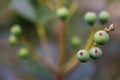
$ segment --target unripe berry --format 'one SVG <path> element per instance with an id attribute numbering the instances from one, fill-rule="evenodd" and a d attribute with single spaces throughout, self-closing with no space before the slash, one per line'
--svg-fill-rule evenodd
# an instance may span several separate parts
<path id="1" fill-rule="evenodd" d="M 110 14 L 108 12 L 104 11 L 102 11 L 101 13 L 100 11 L 99 18 L 100 22 L 103 24 L 104 24 L 109 21 L 110 18 Z"/>
<path id="2" fill-rule="evenodd" d="M 81 41 L 80 40 L 78 37 L 72 37 L 70 42 L 73 48 L 74 47 L 78 47 L 79 46 Z"/>
<path id="3" fill-rule="evenodd" d="M 18 53 L 20 58 L 23 59 L 24 59 L 28 58 L 29 54 L 29 50 L 26 48 L 21 48 Z"/>
<path id="4" fill-rule="evenodd" d="M 90 55 L 89 51 L 83 49 L 83 50 L 78 51 L 77 56 L 78 60 L 81 62 L 86 62 L 90 59 Z"/>
<path id="5" fill-rule="evenodd" d="M 56 11 L 56 14 L 59 18 L 64 20 L 68 17 L 69 13 L 68 9 L 64 7 L 60 8 Z"/>
<path id="6" fill-rule="evenodd" d="M 108 33 L 103 30 L 99 30 L 101 31 L 97 31 L 94 36 L 94 40 L 97 44 L 102 45 L 108 42 L 109 38 L 109 37 Z"/>
<path id="7" fill-rule="evenodd" d="M 21 26 L 17 25 L 14 25 L 11 29 L 11 34 L 12 34 L 16 36 L 20 35 L 22 33 Z"/>
<path id="8" fill-rule="evenodd" d="M 87 12 L 84 17 L 84 19 L 86 22 L 87 23 L 91 25 L 94 25 L 97 19 L 96 13 L 94 12 Z"/>
<path id="9" fill-rule="evenodd" d="M 91 48 L 89 52 L 90 52 L 90 55 L 92 59 L 97 59 L 101 57 L 102 55 L 102 50 L 98 47 L 94 47 L 92 48 Z"/>
<path id="10" fill-rule="evenodd" d="M 114 31 L 116 26 L 116 24 L 111 24 L 109 27 L 110 31 Z"/>
<path id="11" fill-rule="evenodd" d="M 14 45 L 18 43 L 18 39 L 13 35 L 10 35 L 9 39 L 9 43 L 12 45 Z"/>

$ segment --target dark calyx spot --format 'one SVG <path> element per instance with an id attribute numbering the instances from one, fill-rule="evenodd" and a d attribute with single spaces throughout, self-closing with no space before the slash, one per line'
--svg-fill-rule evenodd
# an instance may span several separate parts
<path id="1" fill-rule="evenodd" d="M 103 36 L 103 33 L 100 33 L 97 35 L 102 36 Z"/>
<path id="2" fill-rule="evenodd" d="M 80 52 L 80 56 L 83 56 L 83 52 Z"/>
<path id="3" fill-rule="evenodd" d="M 98 54 L 98 50 L 96 48 L 94 52 L 96 53 L 94 54 Z"/>

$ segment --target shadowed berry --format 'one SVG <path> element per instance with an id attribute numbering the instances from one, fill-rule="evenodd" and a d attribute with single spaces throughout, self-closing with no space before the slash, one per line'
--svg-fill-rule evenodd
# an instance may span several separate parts
<path id="1" fill-rule="evenodd" d="M 84 19 L 86 22 L 87 23 L 91 25 L 94 25 L 97 19 L 97 17 L 95 13 L 93 12 L 87 12 L 84 17 Z"/>
<path id="2" fill-rule="evenodd" d="M 90 53 L 86 50 L 83 49 L 83 50 L 78 51 L 77 56 L 78 60 L 81 62 L 87 62 L 90 58 Z"/>
<path id="3" fill-rule="evenodd" d="M 21 34 L 22 33 L 21 26 L 17 25 L 14 25 L 11 29 L 11 33 L 16 36 Z"/>
<path id="4" fill-rule="evenodd" d="M 14 45 L 18 43 L 18 39 L 13 35 L 10 35 L 9 39 L 9 43 L 12 45 Z"/>
<path id="5" fill-rule="evenodd" d="M 64 7 L 60 8 L 56 11 L 56 13 L 59 18 L 64 20 L 68 17 L 69 13 L 68 9 Z"/>
<path id="6" fill-rule="evenodd" d="M 99 18 L 100 22 L 103 24 L 104 24 L 109 21 L 110 18 L 110 14 L 108 12 L 104 11 L 102 11 L 101 13 L 100 11 Z"/>
<path id="7" fill-rule="evenodd" d="M 26 48 L 21 48 L 18 53 L 20 58 L 23 59 L 24 59 L 28 58 L 29 54 L 29 50 Z"/>
<path id="8" fill-rule="evenodd" d="M 94 40 L 97 44 L 102 45 L 108 42 L 109 38 L 109 37 L 108 33 L 103 30 L 99 30 L 101 31 L 97 31 L 94 36 Z"/>
<path id="9" fill-rule="evenodd" d="M 102 50 L 98 47 L 94 47 L 92 48 L 91 48 L 89 52 L 90 52 L 90 55 L 92 59 L 97 59 L 101 57 L 102 55 Z"/>

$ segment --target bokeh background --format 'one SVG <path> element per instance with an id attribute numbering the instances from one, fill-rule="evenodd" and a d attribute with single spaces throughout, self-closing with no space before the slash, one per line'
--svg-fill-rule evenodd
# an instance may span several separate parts
<path id="1" fill-rule="evenodd" d="M 36 29 L 36 25 L 35 23 L 36 19 L 36 15 L 38 15 L 37 18 L 39 22 L 44 24 L 48 40 L 49 46 L 50 49 L 54 60 L 55 65 L 57 68 L 58 52 L 58 43 L 56 40 L 56 35 L 55 37 L 56 32 L 54 32 L 54 28 L 59 27 L 58 22 L 57 24 L 56 19 L 55 12 L 50 10 L 49 8 L 44 5 L 44 1 L 47 1 L 45 0 L 0 0 L 0 80 L 52 80 L 54 79 L 54 75 L 47 70 L 45 66 L 41 64 L 41 61 L 37 67 L 36 64 L 31 62 L 28 60 L 23 60 L 18 57 L 17 53 L 18 49 L 23 45 L 19 44 L 16 46 L 10 46 L 8 42 L 8 39 L 10 35 L 10 30 L 11 26 L 15 24 L 19 24 L 21 25 L 23 30 L 23 34 L 26 38 L 29 41 L 41 52 L 44 57 L 43 52 L 42 53 L 41 47 L 41 43 L 39 43 L 38 34 L 37 36 Z M 84 22 L 84 14 L 88 11 L 94 11 L 98 14 L 99 12 L 103 10 L 107 10 L 111 15 L 111 20 L 106 24 L 102 27 L 108 26 L 112 23 L 116 23 L 118 25 L 117 29 L 113 32 L 110 33 L 110 42 L 101 47 L 103 51 L 103 55 L 100 59 L 93 61 L 95 60 L 90 60 L 90 61 L 86 63 L 82 63 L 71 73 L 67 76 L 66 75 L 65 80 L 120 80 L 120 61 L 119 63 L 120 57 L 120 28 L 119 29 L 120 21 L 120 0 L 73 0 L 73 2 L 76 1 L 75 5 L 77 5 L 75 13 L 72 16 L 68 22 L 68 27 L 67 31 L 68 35 L 68 51 L 67 55 L 71 55 L 73 50 L 75 50 L 69 45 L 70 39 L 70 38 L 74 36 L 78 36 L 79 37 L 81 42 L 79 46 L 76 50 L 78 50 L 83 47 L 84 47 L 86 41 L 88 37 L 90 32 L 90 28 L 89 25 Z M 65 0 L 65 6 L 70 6 L 72 0 Z M 54 5 L 56 4 L 51 1 L 57 2 L 57 0 L 49 0 L 49 4 L 51 2 L 51 4 Z M 36 1 L 40 3 L 38 8 Z M 40 14 L 36 14 L 36 10 L 38 13 Z"/>

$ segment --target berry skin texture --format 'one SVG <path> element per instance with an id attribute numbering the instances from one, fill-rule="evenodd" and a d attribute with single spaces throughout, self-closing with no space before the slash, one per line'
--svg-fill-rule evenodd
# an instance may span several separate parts
<path id="1" fill-rule="evenodd" d="M 69 13 L 68 9 L 64 7 L 61 8 L 60 8 L 56 11 L 56 15 L 61 19 L 64 20 L 68 17 Z"/>
<path id="2" fill-rule="evenodd" d="M 11 29 L 11 34 L 12 34 L 16 36 L 20 35 L 22 33 L 21 26 L 20 26 L 16 24 L 17 25 L 14 25 Z"/>
<path id="3" fill-rule="evenodd" d="M 20 58 L 23 59 L 27 59 L 29 55 L 29 50 L 26 48 L 21 48 L 18 52 Z"/>
<path id="4" fill-rule="evenodd" d="M 84 17 L 84 19 L 86 22 L 87 23 L 90 25 L 94 25 L 97 19 L 96 13 L 92 12 L 87 12 Z"/>
<path id="5" fill-rule="evenodd" d="M 102 45 L 108 42 L 109 38 L 109 37 L 108 33 L 103 30 L 99 30 L 101 31 L 97 31 L 94 36 L 94 40 L 97 44 Z"/>
<path id="6" fill-rule="evenodd" d="M 9 38 L 9 41 L 10 45 L 14 45 L 18 43 L 18 39 L 13 35 L 12 34 Z"/>
<path id="7" fill-rule="evenodd" d="M 89 51 L 83 49 L 79 51 L 78 50 L 77 57 L 80 62 L 86 62 L 90 59 L 90 55 Z"/>
<path id="8" fill-rule="evenodd" d="M 108 12 L 104 11 L 102 11 L 101 13 L 100 11 L 99 18 L 100 22 L 103 24 L 107 23 L 108 22 L 110 18 L 110 14 Z"/>
<path id="9" fill-rule="evenodd" d="M 98 47 L 94 47 L 92 48 L 91 48 L 89 52 L 90 52 L 90 55 L 92 59 L 97 59 L 101 57 L 102 55 L 102 50 Z"/>

